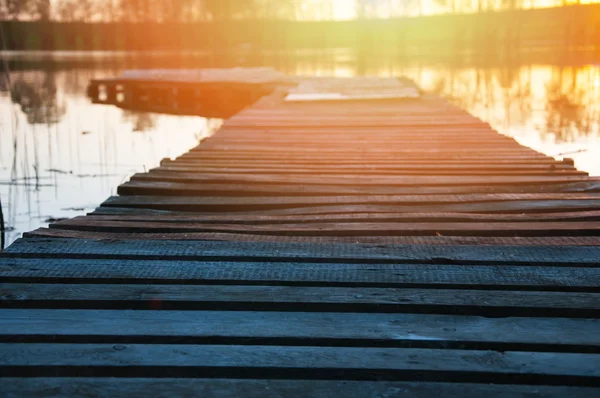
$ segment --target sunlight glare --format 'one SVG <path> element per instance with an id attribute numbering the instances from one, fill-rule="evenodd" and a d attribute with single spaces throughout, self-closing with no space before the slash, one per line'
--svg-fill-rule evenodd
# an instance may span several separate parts
<path id="1" fill-rule="evenodd" d="M 339 20 L 346 20 L 354 18 L 356 13 L 354 1 L 344 0 L 333 0 L 334 11 L 334 19 Z"/>

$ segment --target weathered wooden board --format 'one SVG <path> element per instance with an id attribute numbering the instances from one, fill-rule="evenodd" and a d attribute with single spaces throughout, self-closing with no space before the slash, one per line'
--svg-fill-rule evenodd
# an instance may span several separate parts
<path id="1" fill-rule="evenodd" d="M 458 177 L 446 176 L 326 176 L 317 176 L 313 174 L 288 176 L 284 175 L 274 175 L 266 176 L 247 174 L 239 174 L 235 175 L 220 173 L 203 174 L 161 171 L 155 171 L 150 173 L 136 174 L 131 178 L 137 180 L 214 183 L 241 183 L 298 184 L 333 185 L 342 186 L 346 185 L 357 186 L 456 186 L 477 185 L 481 186 L 535 184 L 559 184 L 577 182 L 590 182 L 585 176 L 563 176 L 559 174 L 548 176 L 462 176 Z"/>
<path id="2" fill-rule="evenodd" d="M 265 118 L 245 118 L 241 116 L 233 117 L 228 120 L 225 125 L 230 128 L 251 129 L 256 126 L 267 127 L 283 127 L 290 126 L 295 128 L 302 127 L 309 128 L 313 126 L 319 128 L 332 126 L 333 127 L 345 127 L 349 125 L 356 127 L 381 127 L 389 126 L 393 127 L 430 126 L 438 126 L 442 127 L 451 126 L 486 128 L 490 128 L 490 125 L 474 117 L 464 117 L 460 116 L 456 118 L 449 117 L 432 118 L 427 116 L 416 118 L 405 117 L 404 115 L 396 116 L 388 116 L 384 118 L 364 116 L 347 118 L 331 117 L 323 117 L 316 115 L 314 117 L 308 118 L 297 117 L 289 118 L 284 117 L 278 118 L 267 117 Z"/>
<path id="3" fill-rule="evenodd" d="M 324 134 L 310 134 L 300 137 L 291 134 L 279 135 L 275 140 L 272 132 L 255 136 L 251 134 L 252 139 L 235 134 L 227 134 L 208 137 L 203 140 L 201 145 L 195 148 L 196 151 L 206 151 L 213 148 L 217 149 L 230 146 L 244 148 L 251 151 L 264 146 L 275 147 L 287 146 L 284 151 L 294 151 L 301 152 L 307 148 L 325 147 L 332 149 L 348 148 L 350 152 L 375 151 L 406 151 L 401 146 L 406 145 L 418 152 L 422 150 L 436 150 L 442 152 L 452 152 L 456 148 L 462 153 L 467 146 L 488 151 L 493 148 L 497 148 L 502 152 L 520 152 L 535 153 L 531 150 L 525 148 L 513 141 L 502 139 L 497 139 L 492 136 L 488 139 L 478 136 L 458 138 L 454 141 L 454 136 L 437 136 L 433 135 L 421 141 L 410 140 L 411 137 L 398 135 L 392 136 L 379 135 L 363 136 L 349 135 L 328 136 Z"/>
<path id="4" fill-rule="evenodd" d="M 478 185 L 422 186 L 368 186 L 301 184 L 273 184 L 246 182 L 242 183 L 194 183 L 170 182 L 167 176 L 163 182 L 159 179 L 141 179 L 135 178 L 119 186 L 118 195 L 193 196 L 197 195 L 206 196 L 294 196 L 351 195 L 398 195 L 447 194 L 492 193 L 539 193 L 600 192 L 600 181 L 562 183 L 556 184 L 506 185 L 494 185 L 490 186 Z"/>
<path id="5" fill-rule="evenodd" d="M 176 224 L 165 222 L 157 222 L 149 223 L 129 221 L 103 220 L 88 220 L 84 218 L 56 222 L 50 228 L 92 231 L 158 233 L 204 232 L 223 232 L 289 236 L 434 236 L 438 235 L 451 236 L 600 236 L 600 222 L 534 222 L 524 223 L 494 222 L 478 223 L 464 222 L 460 223 L 446 222 L 442 223 L 438 222 L 425 223 L 409 222 L 404 223 L 392 222 L 324 222 L 307 224 L 299 223 L 285 223 L 254 225 L 224 224 L 206 224 L 198 223 Z"/>
<path id="6" fill-rule="evenodd" d="M 264 378 L 283 379 L 294 378 L 378 380 L 385 377 L 394 380 L 494 382 L 553 385 L 576 384 L 582 386 L 600 386 L 600 355 L 586 354 L 507 351 L 503 352 L 469 350 L 402 348 L 256 346 L 249 345 L 229 346 L 218 345 L 106 344 L 0 344 L 0 368 L 5 375 L 11 377 L 26 375 L 42 377 L 55 376 L 86 376 L 92 374 L 103 376 L 205 377 Z"/>
<path id="7" fill-rule="evenodd" d="M 214 232 L 157 233 L 143 233 L 139 232 L 131 233 L 89 231 L 41 228 L 23 235 L 24 237 L 69 238 L 100 240 L 154 240 L 206 241 L 247 242 L 310 243 L 326 244 L 339 243 L 390 245 L 439 245 L 454 246 L 459 245 L 516 246 L 600 246 L 600 237 L 581 236 L 539 237 L 497 237 L 445 236 L 441 235 L 429 236 L 298 236 L 260 235 Z"/>
<path id="8" fill-rule="evenodd" d="M 512 194 L 478 193 L 473 194 L 455 195 L 365 195 L 361 197 L 351 196 L 321 197 L 317 196 L 301 198 L 274 198 L 269 196 L 259 197 L 229 198 L 224 198 L 211 196 L 187 198 L 171 198 L 144 196 L 137 198 L 127 198 L 152 201 L 171 200 L 178 199 L 184 203 L 189 200 L 197 203 L 210 205 L 216 202 L 223 202 L 234 205 L 243 204 L 264 204 L 283 205 L 346 204 L 380 203 L 397 204 L 418 204 L 473 203 L 515 201 L 584 201 L 588 200 L 594 202 L 600 200 L 600 193 L 534 193 Z"/>
<path id="9" fill-rule="evenodd" d="M 585 176 L 589 173 L 571 169 L 562 168 L 560 169 L 553 169 L 549 168 L 539 169 L 501 170 L 490 168 L 464 168 L 464 169 L 448 167 L 443 167 L 432 169 L 416 167 L 411 169 L 397 170 L 382 170 L 365 168 L 361 169 L 349 170 L 344 168 L 302 169 L 288 167 L 276 168 L 266 168 L 246 167 L 236 168 L 214 167 L 180 166 L 175 163 L 168 165 L 164 165 L 158 168 L 151 170 L 154 171 L 185 172 L 207 173 L 240 174 L 262 174 L 266 175 L 277 174 L 283 174 L 292 175 L 296 174 L 307 175 L 313 174 L 322 175 L 372 175 L 379 176 L 392 175 L 396 176 L 401 175 L 407 175 L 462 176 L 483 175 L 508 176 L 532 176 L 543 175 Z"/>
<path id="10" fill-rule="evenodd" d="M 141 215 L 152 214 L 159 214 L 163 215 L 174 214 L 205 214 L 203 213 L 188 213 L 176 211 L 172 211 L 149 209 L 120 208 L 116 207 L 98 207 L 92 212 L 87 214 L 101 215 L 105 215 L 110 214 L 110 215 L 119 214 Z"/>
<path id="11" fill-rule="evenodd" d="M 374 171 L 394 171 L 400 174 L 407 171 L 420 170 L 474 171 L 478 170 L 485 171 L 551 171 L 574 170 L 573 166 L 559 162 L 549 163 L 525 163 L 521 164 L 507 163 L 490 164 L 489 162 L 483 163 L 465 163 L 453 162 L 433 164 L 422 161 L 418 163 L 402 163 L 404 162 L 381 164 L 341 164 L 329 162 L 320 164 L 306 164 L 300 165 L 287 162 L 282 163 L 264 160 L 258 160 L 250 162 L 230 161 L 214 161 L 195 159 L 188 160 L 184 158 L 173 161 L 163 162 L 163 168 L 188 168 L 198 171 L 216 169 L 222 169 L 242 172 L 248 168 L 262 169 L 268 171 L 286 171 L 293 172 L 338 170 L 348 172 L 365 170 Z"/>
<path id="12" fill-rule="evenodd" d="M 432 153 L 428 153 L 407 151 L 400 156 L 398 154 L 372 153 L 365 149 L 359 152 L 355 151 L 332 152 L 327 154 L 319 152 L 292 151 L 274 152 L 259 152 L 220 150 L 202 151 L 202 145 L 179 157 L 187 159 L 209 159 L 233 161 L 242 159 L 259 160 L 267 160 L 308 161 L 317 160 L 321 161 L 325 160 L 339 162 L 393 162 L 402 161 L 406 162 L 425 161 L 439 162 L 452 161 L 475 161 L 479 162 L 486 161 L 490 163 L 497 161 L 511 162 L 510 161 L 535 163 L 541 161 L 555 161 L 554 158 L 535 152 L 522 154 L 489 152 L 484 157 L 479 154 L 471 152 L 462 153 L 451 151 Z"/>
<path id="13" fill-rule="evenodd" d="M 501 194 L 491 194 L 487 197 L 476 198 L 474 193 L 472 199 L 462 198 L 458 195 L 453 195 L 454 201 L 448 196 L 446 202 L 440 195 L 429 195 L 379 196 L 330 197 L 332 196 L 312 197 L 297 196 L 293 197 L 236 197 L 232 196 L 214 197 L 192 196 L 188 197 L 176 196 L 128 196 L 110 197 L 101 206 L 136 207 L 169 210 L 219 212 L 267 211 L 274 209 L 290 209 L 320 206 L 328 213 L 342 212 L 352 212 L 358 205 L 378 205 L 387 207 L 390 212 L 484 212 L 495 213 L 551 212 L 594 211 L 600 207 L 600 198 L 593 197 L 594 193 L 572 194 L 564 199 L 544 199 L 542 195 L 552 198 L 552 194 L 522 194 L 524 199 L 518 199 L 516 194 L 511 198 L 502 199 Z M 526 195 L 541 195 L 538 199 Z M 359 211 L 369 211 L 366 207 Z"/>
<path id="14" fill-rule="evenodd" d="M 407 144 L 411 147 L 418 148 L 423 148 L 430 144 L 432 148 L 441 149 L 457 147 L 461 144 L 467 144 L 474 148 L 480 147 L 485 148 L 495 145 L 503 149 L 525 149 L 512 138 L 501 136 L 494 131 L 474 130 L 450 132 L 446 131 L 417 129 L 413 131 L 405 129 L 377 130 L 362 130 L 342 129 L 338 131 L 330 129 L 300 129 L 296 130 L 282 129 L 258 128 L 250 132 L 246 130 L 234 130 L 222 128 L 218 134 L 205 137 L 194 150 L 201 150 L 213 144 L 217 145 L 231 143 L 253 146 L 292 144 L 299 143 L 301 147 L 291 147 L 286 150 L 301 152 L 302 146 L 328 145 L 333 148 L 349 147 L 356 151 L 356 149 L 385 148 L 385 144 L 389 144 L 395 147 L 401 144 Z M 423 135 L 418 141 L 413 138 L 419 135 Z M 530 153 L 535 154 L 534 150 L 529 150 Z M 444 143 L 450 147 L 444 147 Z"/>
<path id="15" fill-rule="evenodd" d="M 460 213 L 389 213 L 385 214 L 375 213 L 357 213 L 326 215 L 250 215 L 230 214 L 212 215 L 208 214 L 202 215 L 179 213 L 147 215 L 129 215 L 125 214 L 97 216 L 92 215 L 76 217 L 70 220 L 76 221 L 85 220 L 90 222 L 97 221 L 127 221 L 153 223 L 158 222 L 178 223 L 269 224 L 337 222 L 465 222 L 520 222 L 524 223 L 533 222 L 582 221 L 600 221 L 600 211 L 592 211 L 588 212 L 558 213 L 526 214 L 496 214 Z"/>
<path id="16" fill-rule="evenodd" d="M 280 139 L 276 141 L 266 139 L 253 141 L 239 140 L 234 137 L 228 138 L 206 138 L 196 150 L 201 151 L 230 149 L 244 151 L 255 151 L 259 150 L 267 145 L 271 148 L 280 148 L 287 152 L 291 150 L 302 152 L 308 149 L 323 148 L 340 151 L 347 150 L 351 152 L 364 151 L 358 148 L 366 148 L 370 151 L 385 152 L 407 152 L 402 146 L 407 146 L 415 152 L 429 153 L 433 151 L 442 152 L 464 152 L 467 146 L 488 152 L 496 148 L 499 152 L 530 152 L 515 143 L 494 141 L 478 143 L 471 141 L 460 141 L 449 143 L 443 139 L 420 142 L 412 145 L 410 140 L 386 139 L 381 138 L 378 143 L 369 145 L 369 140 L 350 139 L 332 143 L 332 139 L 324 140 L 291 139 L 287 140 Z M 378 138 L 371 137 L 371 141 Z"/>
<path id="17" fill-rule="evenodd" d="M 492 318 L 458 315 L 313 312 L 199 311 L 78 310 L 0 309 L 4 325 L 0 331 L 0 341 L 25 342 L 45 342 L 52 341 L 85 343 L 104 342 L 152 342 L 156 344 L 168 344 L 176 340 L 181 343 L 297 345 L 417 347 L 517 350 L 531 344 L 530 351 L 571 352 L 596 352 L 600 344 L 600 338 L 596 332 L 600 324 L 600 320 L 558 318 Z"/>
<path id="18" fill-rule="evenodd" d="M 317 130 L 313 129 L 309 130 L 304 134 L 304 129 L 291 130 L 287 129 L 273 129 L 253 130 L 252 134 L 248 134 L 248 130 L 233 130 L 225 127 L 220 129 L 218 134 L 203 138 L 202 145 L 221 142 L 232 142 L 253 144 L 276 143 L 298 143 L 303 144 L 328 143 L 332 146 L 351 146 L 351 144 L 367 144 L 376 147 L 388 142 L 393 143 L 410 143 L 417 147 L 430 143 L 440 147 L 444 142 L 450 145 L 456 145 L 460 143 L 468 143 L 475 146 L 488 146 L 492 145 L 520 147 L 518 143 L 512 138 L 500 135 L 493 131 L 462 131 L 450 132 L 443 130 L 426 131 L 418 141 L 414 141 L 414 136 L 423 133 L 422 128 L 412 131 L 404 129 L 376 130 L 356 130 L 342 129 L 337 131 L 330 129 Z"/>
<path id="19" fill-rule="evenodd" d="M 323 158 L 296 157 L 288 159 L 256 158 L 247 160 L 206 155 L 202 156 L 186 153 L 174 159 L 166 158 L 160 162 L 166 164 L 172 163 L 201 164 L 217 166 L 222 165 L 229 165 L 242 166 L 249 165 L 276 166 L 280 167 L 287 165 L 298 167 L 311 167 L 316 168 L 329 166 L 334 167 L 399 167 L 420 165 L 424 166 L 437 167 L 448 165 L 457 166 L 461 165 L 467 167 L 471 165 L 480 166 L 529 167 L 549 167 L 553 165 L 557 167 L 566 163 L 550 158 L 529 158 L 515 159 L 493 158 L 493 162 L 487 158 L 451 158 L 430 159 L 407 157 L 392 159 L 381 158 L 366 159 L 362 160 L 350 158 L 346 159 L 340 158 L 335 159 Z"/>
<path id="20" fill-rule="evenodd" d="M 0 257 L 57 257 L 128 258 L 210 260 L 245 261 L 323 262 L 328 263 L 355 261 L 362 263 L 398 263 L 402 262 L 446 264 L 451 263 L 478 264 L 533 264 L 575 266 L 600 266 L 600 247 L 591 246 L 565 247 L 544 246 L 526 247 L 502 246 L 464 246 L 406 245 L 330 244 L 325 245 L 300 243 L 214 242 L 187 242 L 167 241 L 163 242 L 82 240 L 73 239 L 28 238 L 17 241 L 2 253 Z"/>
<path id="21" fill-rule="evenodd" d="M 267 210 L 263 209 L 252 209 L 244 211 L 230 211 L 229 214 L 246 214 L 250 215 L 254 214 L 271 215 L 313 215 L 336 214 L 363 213 L 396 213 L 400 212 L 411 213 L 417 210 L 412 207 L 382 204 L 378 205 L 372 205 L 368 204 L 364 205 L 326 205 L 305 207 L 287 208 L 280 208 Z M 479 213 L 487 215 L 496 214 L 521 214 L 525 213 L 523 206 L 515 206 L 514 202 L 504 206 L 501 204 L 495 204 L 492 208 L 487 203 L 483 204 L 461 204 L 441 206 L 432 205 L 419 207 L 418 211 L 441 212 L 452 212 Z M 530 211 L 525 214 L 550 214 L 548 212 L 565 213 L 571 213 L 581 211 L 586 213 L 596 210 L 596 207 L 587 208 L 574 207 L 570 210 L 561 206 L 561 202 L 556 203 L 539 203 L 535 211 Z M 209 211 L 204 211 L 192 208 L 187 209 L 179 208 L 171 212 L 187 212 L 209 214 L 215 214 L 215 212 Z M 124 208 L 117 205 L 114 206 L 117 208 Z M 532 210 L 529 206 L 524 209 Z M 167 212 L 170 210 L 162 209 Z M 572 202 L 570 206 L 575 205 Z"/>
<path id="22" fill-rule="evenodd" d="M 314 311 L 363 312 L 375 313 L 384 312 L 454 314 L 492 316 L 564 317 L 569 318 L 581 317 L 600 318 L 600 293 L 509 291 L 442 289 L 321 287 L 229 285 L 194 285 L 86 284 L 32 284 L 6 283 L 0 286 L 0 307 L 5 308 L 151 309 L 188 310 L 289 311 L 310 312 Z M 9 322 L 13 313 L 5 312 L 2 317 Z M 45 322 L 52 322 L 51 317 L 47 317 Z M 566 344 L 567 339 L 560 344 Z"/>
<path id="23" fill-rule="evenodd" d="M 260 156 L 263 154 L 272 152 L 278 154 L 278 156 L 285 155 L 289 153 L 298 152 L 303 154 L 307 153 L 322 156 L 327 156 L 331 153 L 346 156 L 348 155 L 361 156 L 369 155 L 374 156 L 390 156 L 395 157 L 408 155 L 411 156 L 420 156 L 437 157 L 438 154 L 452 152 L 453 156 L 467 155 L 473 158 L 473 148 L 458 146 L 454 148 L 430 148 L 426 147 L 413 149 L 405 147 L 391 148 L 388 146 L 383 147 L 347 148 L 337 148 L 333 146 L 316 146 L 295 151 L 286 145 L 263 145 L 259 146 L 241 145 L 237 145 L 234 143 L 225 143 L 218 147 L 215 146 L 210 148 L 201 146 L 193 151 L 200 154 L 211 151 L 232 152 L 239 152 L 248 155 Z M 479 156 L 482 157 L 491 154 L 504 157 L 505 155 L 522 156 L 530 157 L 534 154 L 533 150 L 520 147 L 512 147 L 508 149 L 490 147 L 486 148 L 477 149 Z"/>
<path id="24" fill-rule="evenodd" d="M 212 379 L 134 378 L 87 378 L 83 377 L 65 378 L 0 378 L 0 388 L 7 398 L 19 398 L 23 396 L 53 398 L 80 398 L 82 394 L 92 397 L 109 396 L 113 398 L 152 397 L 168 398 L 173 397 L 226 397 L 271 398 L 291 397 L 306 398 L 330 398 L 337 395 L 341 397 L 393 397 L 399 394 L 417 398 L 443 398 L 452 397 L 479 398 L 484 396 L 488 398 L 530 398 L 534 397 L 547 398 L 587 398 L 595 396 L 600 392 L 600 388 L 530 385 L 501 385 L 468 383 L 404 382 L 381 381 L 373 382 L 362 381 L 294 380 Z"/>
<path id="25" fill-rule="evenodd" d="M 492 266 L 486 265 L 454 265 L 319 263 L 293 262 L 277 262 L 186 261 L 138 259 L 54 259 L 4 258 L 0 270 L 0 275 L 6 282 L 23 283 L 126 283 L 182 284 L 197 285 L 207 284 L 319 286 L 374 287 L 454 288 L 488 290 L 534 290 L 547 291 L 600 292 L 600 273 L 596 267 L 574 267 L 515 265 Z"/>

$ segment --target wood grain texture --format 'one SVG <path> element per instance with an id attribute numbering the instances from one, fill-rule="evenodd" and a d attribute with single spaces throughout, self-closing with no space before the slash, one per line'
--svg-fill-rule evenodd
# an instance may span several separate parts
<path id="1" fill-rule="evenodd" d="M 425 314 L 387 314 L 320 312 L 195 311 L 83 310 L 0 309 L 4 325 L 0 332 L 0 340 L 36 342 L 52 341 L 86 343 L 103 342 L 151 342 L 162 344 L 175 342 L 201 344 L 250 344 L 312 346 L 370 346 L 450 348 L 465 348 L 483 350 L 520 350 L 527 347 L 531 351 L 544 351 L 597 352 L 600 342 L 600 337 L 594 332 L 600 325 L 599 319 L 517 318 L 488 318 L 472 316 Z"/>
<path id="2" fill-rule="evenodd" d="M 552 176 L 556 175 L 569 176 L 587 176 L 589 173 L 568 168 L 535 168 L 511 169 L 480 168 L 474 167 L 465 168 L 449 167 L 427 168 L 416 167 L 412 168 L 392 169 L 370 168 L 350 169 L 342 167 L 338 168 L 325 168 L 319 169 L 284 167 L 278 168 L 269 168 L 252 166 L 236 168 L 232 167 L 217 167 L 181 165 L 176 163 L 168 165 L 164 165 L 151 171 L 159 171 L 180 172 L 237 174 L 288 175 L 306 175 L 315 174 L 321 176 L 353 175 L 362 176 L 387 176 L 404 175 L 408 176 L 417 175 L 450 176 L 475 176 L 479 175 L 492 176 Z"/>
<path id="3" fill-rule="evenodd" d="M 64 308 L 107 309 L 195 309 L 265 311 L 309 311 L 418 313 L 465 314 L 488 316 L 573 317 L 600 318 L 600 294 L 590 293 L 446 289 L 384 288 L 352 288 L 342 287 L 219 285 L 147 285 L 125 284 L 29 284 L 7 283 L 0 286 L 0 308 Z"/>
<path id="4" fill-rule="evenodd" d="M 95 344 L 0 344 L 0 372 L 11 377 L 26 375 L 37 377 L 87 375 L 140 377 L 148 375 L 167 377 L 217 377 L 286 379 L 291 378 L 380 380 L 419 381 L 464 381 L 490 383 L 496 382 L 551 385 L 578 384 L 582 386 L 600 386 L 600 356 L 591 354 L 524 352 L 504 351 L 440 350 L 403 348 L 256 346 L 191 345 Z"/>
<path id="5" fill-rule="evenodd" d="M 89 221 L 85 219 L 63 221 L 52 224 L 51 228 L 89 231 L 158 233 L 213 232 L 225 232 L 245 234 L 287 236 L 434 236 L 438 235 L 451 236 L 507 236 L 511 237 L 532 236 L 600 236 L 600 222 L 541 222 L 517 223 L 503 222 L 471 223 L 467 222 L 459 223 L 452 222 L 438 223 L 434 222 L 426 223 L 408 222 L 404 223 L 390 222 L 348 222 L 312 223 L 307 225 L 302 223 L 284 223 L 255 225 L 186 223 L 175 224 L 166 222 L 158 222 L 148 223 L 131 221 L 99 220 Z"/>
<path id="6" fill-rule="evenodd" d="M 577 247 L 545 246 L 526 247 L 478 246 L 393 245 L 345 244 L 329 244 L 325 245 L 300 243 L 212 242 L 185 242 L 169 241 L 159 242 L 133 241 L 28 238 L 19 240 L 9 247 L 0 257 L 72 257 L 150 259 L 170 259 L 244 261 L 324 262 L 329 263 L 355 261 L 361 263 L 406 263 L 502 264 L 582 266 L 593 267 L 600 265 L 600 247 L 592 246 Z"/>
<path id="7" fill-rule="evenodd" d="M 148 378 L 78 378 L 0 378 L 0 389 L 6 398 L 20 398 L 24 396 L 47 398 L 72 398 L 109 396 L 115 398 L 155 397 L 160 398 L 183 397 L 197 398 L 216 397 L 276 398 L 287 397 L 310 398 L 330 398 L 334 396 L 358 398 L 371 397 L 389 398 L 407 396 L 418 398 L 443 398 L 452 397 L 479 398 L 484 396 L 490 398 L 585 398 L 596 396 L 600 392 L 600 388 L 529 385 L 499 385 L 468 383 L 397 382 L 383 381 L 376 382 L 304 380 L 198 379 Z"/>
<path id="8" fill-rule="evenodd" d="M 210 284 L 315 286 L 375 287 L 398 288 L 406 287 L 471 289 L 486 290 L 521 290 L 595 292 L 600 292 L 600 271 L 594 267 L 557 267 L 545 265 L 537 266 L 524 265 L 516 266 L 465 265 L 387 264 L 379 262 L 370 264 L 342 263 L 318 263 L 294 262 L 288 258 L 280 262 L 172 261 L 162 259 L 141 261 L 133 259 L 55 259 L 4 258 L 1 263 L 0 275 L 5 282 L 31 283 L 140 283 L 206 285 Z"/>
<path id="9" fill-rule="evenodd" d="M 132 179 L 143 180 L 151 180 L 181 182 L 224 183 L 245 182 L 279 184 L 306 184 L 368 186 L 451 186 L 480 185 L 488 186 L 492 185 L 551 184 L 559 184 L 575 182 L 589 182 L 589 179 L 582 176 L 563 176 L 559 175 L 543 176 L 463 176 L 459 177 L 443 176 L 379 176 L 375 178 L 371 176 L 323 176 L 307 175 L 303 176 L 293 175 L 275 175 L 267 176 L 246 174 L 234 175 L 219 173 L 204 174 L 160 171 L 154 171 L 149 173 L 133 175 Z"/>
<path id="10" fill-rule="evenodd" d="M 92 240 L 113 240 L 192 241 L 252 242 L 259 242 L 331 244 L 344 244 L 399 245 L 436 245 L 453 246 L 462 245 L 471 246 L 475 245 L 483 246 L 600 246 L 600 237 L 594 236 L 520 237 L 445 236 L 382 236 L 303 236 L 259 235 L 217 232 L 152 233 L 130 232 L 132 233 L 88 231 L 50 228 L 40 228 L 24 234 L 26 238 L 44 237 L 49 238 L 68 238 Z"/>
<path id="11" fill-rule="evenodd" d="M 437 186 L 353 186 L 346 185 L 294 184 L 279 183 L 275 184 L 244 182 L 229 183 L 221 182 L 200 183 L 194 182 L 177 182 L 169 181 L 169 177 L 145 179 L 135 176 L 129 181 L 120 185 L 117 191 L 119 195 L 193 196 L 279 196 L 364 195 L 395 195 L 444 194 L 497 193 L 553 193 L 600 192 L 600 182 L 580 182 L 549 184 L 525 184 L 521 185 L 499 184 L 492 186 L 463 185 Z"/>
<path id="12" fill-rule="evenodd" d="M 93 215 L 75 217 L 71 220 L 108 221 L 126 221 L 152 223 L 157 222 L 166 222 L 175 224 L 188 223 L 207 223 L 248 224 L 252 225 L 298 223 L 306 224 L 324 222 L 462 222 L 467 221 L 472 223 L 499 222 L 525 223 L 532 222 L 588 221 L 600 221 L 600 211 L 591 211 L 589 212 L 557 213 L 527 214 L 489 214 L 467 213 L 362 213 L 311 215 L 265 215 L 223 214 L 219 215 L 175 213 L 168 214 L 138 215 L 123 213 L 106 214 L 101 216 Z"/>
<path id="13" fill-rule="evenodd" d="M 337 207 L 344 206 L 377 205 L 389 207 L 390 211 L 401 212 L 475 212 L 506 213 L 580 211 L 594 211 L 600 207 L 600 199 L 592 193 L 585 194 L 562 194 L 563 199 L 557 194 L 518 194 L 502 197 L 503 194 L 491 194 L 478 197 L 474 193 L 471 198 L 454 195 L 445 199 L 436 195 L 376 196 L 342 197 L 325 196 L 321 197 L 236 197 L 226 196 L 222 197 L 188 196 L 125 196 L 111 197 L 101 204 L 103 206 L 130 207 L 139 207 L 163 210 L 198 211 L 215 212 L 262 211 L 300 208 L 318 206 L 335 208 L 328 212 L 335 212 Z"/>

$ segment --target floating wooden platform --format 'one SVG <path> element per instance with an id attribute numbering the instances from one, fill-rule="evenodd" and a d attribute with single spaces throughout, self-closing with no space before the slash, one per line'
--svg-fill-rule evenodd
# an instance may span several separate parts
<path id="1" fill-rule="evenodd" d="M 570 160 L 556 161 L 495 132 L 489 125 L 437 97 L 426 94 L 414 99 L 285 102 L 289 88 L 279 87 L 227 121 L 215 135 L 175 160 L 164 160 L 160 167 L 134 176 L 92 214 L 60 222 L 29 233 L 0 255 L 0 390 L 4 396 L 76 397 L 80 396 L 317 397 L 593 397 L 600 393 L 600 180 L 575 169 Z"/>
<path id="2" fill-rule="evenodd" d="M 228 118 L 270 92 L 277 86 L 295 84 L 288 77 L 270 68 L 233 68 L 227 69 L 161 70 L 130 70 L 117 77 L 91 80 L 88 89 L 88 97 L 96 104 L 114 105 L 127 110 L 164 113 L 179 115 L 201 115 L 205 117 Z"/>

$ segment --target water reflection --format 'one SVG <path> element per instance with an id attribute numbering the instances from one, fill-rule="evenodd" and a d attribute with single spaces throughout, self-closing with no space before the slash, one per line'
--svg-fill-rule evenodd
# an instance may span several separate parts
<path id="1" fill-rule="evenodd" d="M 129 123 L 133 125 L 132 130 L 134 132 L 144 132 L 149 131 L 156 127 L 157 119 L 158 116 L 147 112 L 134 111 L 128 110 L 124 110 L 122 119 L 124 123 Z"/>
<path id="2" fill-rule="evenodd" d="M 95 67 L 60 67 L 61 63 L 53 61 L 35 66 L 30 61 L 25 69 L 11 71 L 12 93 L 5 80 L 0 83 L 0 191 L 7 226 L 15 229 L 7 232 L 7 241 L 11 242 L 23 232 L 45 225 L 48 219 L 77 216 L 93 209 L 107 197 L 115 193 L 117 186 L 132 174 L 157 166 L 162 158 L 177 156 L 197 144 L 198 140 L 217 129 L 221 120 L 126 111 L 110 106 L 92 105 L 85 95 L 89 79 L 117 75 L 122 69 L 102 63 Z M 428 60 L 398 55 L 387 57 L 358 58 L 351 51 L 339 50 L 281 56 L 263 54 L 257 59 L 232 57 L 228 62 L 250 66 L 272 66 L 287 74 L 348 76 L 361 75 L 386 76 L 409 76 L 426 90 L 436 92 L 488 122 L 502 133 L 513 136 L 522 143 L 553 156 L 567 154 L 575 160 L 576 166 L 595 175 L 600 175 L 600 67 L 592 62 L 575 60 L 570 65 L 551 57 L 547 62 L 530 61 L 524 62 L 456 61 Z M 122 68 L 165 67 L 157 57 L 152 64 L 126 64 Z M 222 66 L 211 61 L 208 66 L 196 59 L 191 65 L 177 65 L 181 67 Z"/>
<path id="3" fill-rule="evenodd" d="M 56 80 L 52 72 L 44 72 L 34 76 L 22 76 L 12 82 L 11 95 L 12 102 L 19 105 L 21 110 L 26 116 L 28 124 L 51 124 L 58 123 L 67 111 L 64 102 L 59 100 L 57 94 Z"/>
<path id="4" fill-rule="evenodd" d="M 49 220 L 80 215 L 93 209 L 107 197 L 116 193 L 116 188 L 132 174 L 156 167 L 162 158 L 178 156 L 197 144 L 198 140 L 215 130 L 221 121 L 197 117 L 179 117 L 154 114 L 125 112 L 114 107 L 91 105 L 85 95 L 88 79 L 114 74 L 111 70 L 79 69 L 48 71 L 49 65 L 40 70 L 16 71 L 11 72 L 12 94 L 5 83 L 0 102 L 0 191 L 6 224 L 9 228 L 6 233 L 7 244 L 14 241 L 21 233 L 46 225 Z"/>
<path id="5" fill-rule="evenodd" d="M 552 135 L 560 142 L 571 142 L 581 135 L 590 135 L 598 132 L 598 112 L 599 108 L 598 97 L 600 90 L 598 83 L 600 68 L 591 66 L 567 68 L 544 65 L 533 65 L 510 70 L 494 69 L 483 71 L 463 70 L 451 75 L 452 84 L 442 88 L 436 87 L 438 91 L 452 97 L 455 102 L 464 107 L 481 111 L 482 107 L 486 109 L 485 118 L 493 121 L 503 129 L 509 129 L 517 125 L 526 125 L 535 119 L 535 130 L 544 135 Z M 539 123 L 540 116 L 544 123 Z"/>

